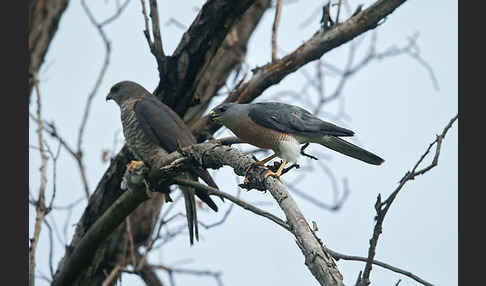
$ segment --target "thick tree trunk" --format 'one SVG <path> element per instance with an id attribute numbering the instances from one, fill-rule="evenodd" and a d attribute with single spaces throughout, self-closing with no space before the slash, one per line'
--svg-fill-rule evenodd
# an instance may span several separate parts
<path id="1" fill-rule="evenodd" d="M 235 67 L 239 65 L 244 59 L 247 43 L 252 33 L 260 21 L 265 11 L 270 6 L 270 0 L 259 0 L 256 4 L 249 8 L 247 12 L 243 15 L 243 19 L 237 23 L 232 20 L 236 25 L 226 37 L 217 51 L 218 59 L 224 58 L 225 60 L 209 61 L 208 66 L 215 68 L 213 72 L 208 72 L 199 82 L 196 88 L 204 95 L 205 102 L 193 107 L 193 113 L 197 116 L 206 109 L 207 103 L 213 97 Z M 77 247 L 80 240 L 94 223 L 121 195 L 120 184 L 127 165 L 133 158 L 125 145 L 111 162 L 107 170 L 95 190 L 83 215 L 77 225 L 74 237 L 63 259 L 59 264 L 58 271 L 62 270 L 64 263 L 70 256 L 73 249 Z M 88 268 L 80 272 L 74 285 L 100 285 L 117 264 L 124 266 L 131 262 L 125 258 L 127 253 L 123 251 L 124 243 L 127 234 L 125 221 L 99 246 Z M 163 201 L 160 194 L 155 194 L 154 198 L 149 199 L 136 208 L 130 216 L 132 234 L 136 245 L 143 245 L 152 234 L 154 221 L 162 207 Z M 154 272 L 146 267 L 142 272 L 142 276 L 153 281 Z M 187 110 L 189 106 L 183 109 Z"/>
<path id="2" fill-rule="evenodd" d="M 176 67 L 170 72 L 171 79 L 164 83 L 168 75 L 161 74 L 161 83 L 154 93 L 182 116 L 187 115 L 186 120 L 192 122 L 201 115 L 221 84 L 238 64 L 238 55 L 224 49 L 225 44 L 235 47 L 244 47 L 269 3 L 261 0 L 246 12 L 255 14 L 249 17 L 252 23 L 222 18 L 223 13 L 217 15 L 211 12 L 217 11 L 209 5 L 221 4 L 223 8 L 231 1 L 213 0 L 206 3 L 190 29 L 186 32 L 174 55 L 167 58 L 167 66 Z M 293 53 L 257 70 L 251 79 L 240 87 L 229 99 L 239 99 L 244 102 L 250 102 L 270 86 L 279 82 L 286 76 L 311 61 L 317 59 L 330 50 L 377 26 L 376 24 L 406 0 L 395 0 L 391 1 L 379 0 L 369 8 L 364 10 L 342 24 L 327 31 L 320 31 Z M 114 158 L 90 199 L 88 206 L 79 222 L 73 239 L 58 267 L 54 282 L 59 278 L 58 273 L 64 274 L 72 255 L 96 220 L 121 196 L 120 183 L 126 167 L 132 157 L 126 147 Z M 325 252 L 317 239 L 312 234 L 307 224 L 302 221 L 302 216 L 294 204 L 289 201 L 284 204 L 279 202 L 287 217 L 289 224 L 293 224 L 293 231 L 306 258 L 306 264 L 322 285 L 341 285 L 342 278 L 333 261 Z M 88 268 L 68 269 L 75 272 L 76 283 L 69 285 L 97 285 L 119 263 L 122 243 L 126 234 L 125 227 L 121 225 L 97 247 Z M 132 225 L 141 224 L 140 218 L 147 223 L 134 234 L 141 242 L 152 232 L 151 225 L 154 216 L 160 209 L 158 201 L 148 202 L 152 206 L 138 214 L 136 210 L 131 216 L 139 216 Z M 209 152 L 215 157 L 206 161 L 218 162 L 218 156 L 231 154 L 236 157 L 231 158 L 232 166 L 237 174 L 243 174 L 252 158 L 246 158 L 239 152 L 226 153 Z M 200 134 L 213 132 L 220 126 L 211 126 L 204 117 L 193 124 L 193 130 Z M 238 12 L 244 13 L 252 1 L 242 1 L 226 16 L 240 19 Z M 245 25 L 251 26 L 236 28 L 231 32 L 230 27 L 220 27 L 228 24 Z M 204 27 L 209 28 L 214 27 L 213 39 L 210 32 L 198 33 Z M 216 62 L 227 55 L 233 58 L 226 61 Z M 278 200 L 280 190 L 271 193 Z M 207 76 L 214 69 L 215 73 L 211 76 Z M 220 23 L 214 26 L 209 21 Z M 235 39 L 242 42 L 232 43 Z M 206 167 L 215 167 L 208 163 Z M 218 53 L 222 54 L 215 58 Z"/>

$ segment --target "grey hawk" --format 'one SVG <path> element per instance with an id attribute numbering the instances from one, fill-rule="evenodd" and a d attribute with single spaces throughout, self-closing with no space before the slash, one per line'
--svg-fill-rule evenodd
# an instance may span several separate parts
<path id="1" fill-rule="evenodd" d="M 172 152 L 177 150 L 178 146 L 182 147 L 191 145 L 196 143 L 196 139 L 180 117 L 171 109 L 160 101 L 148 91 L 140 85 L 134 82 L 128 81 L 122 81 L 112 86 L 106 100 L 113 100 L 119 105 L 121 112 L 121 118 L 123 129 L 123 133 L 130 151 L 134 154 L 135 158 L 150 166 L 157 157 L 164 156 Z M 217 206 L 207 193 L 203 191 L 185 186 L 180 186 L 184 197 L 190 238 L 190 243 L 192 246 L 194 235 L 198 241 L 198 226 L 195 199 L 195 194 L 212 209 L 215 211 L 219 210 Z M 197 181 L 198 177 L 202 178 L 208 185 L 217 188 L 216 184 L 208 172 L 208 171 L 199 166 L 195 166 L 188 171 L 181 174 L 181 178 Z"/>
<path id="2" fill-rule="evenodd" d="M 263 165 L 277 156 L 284 160 L 276 172 L 268 170 L 264 177 L 272 176 L 279 179 L 282 171 L 287 162 L 296 162 L 300 152 L 300 145 L 306 143 L 317 143 L 338 152 L 373 165 L 380 165 L 385 161 L 376 155 L 344 140 L 339 137 L 353 136 L 355 132 L 322 120 L 300 107 L 283 103 L 270 102 L 244 104 L 230 103 L 220 104 L 210 111 L 209 115 L 210 119 L 227 127 L 237 136 L 248 143 L 260 148 L 274 150 L 274 155 L 250 165 L 247 171 L 254 165 Z"/>

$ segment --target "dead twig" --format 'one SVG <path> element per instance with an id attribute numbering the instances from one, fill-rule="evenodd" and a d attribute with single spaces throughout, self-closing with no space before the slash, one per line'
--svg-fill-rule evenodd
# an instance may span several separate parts
<path id="1" fill-rule="evenodd" d="M 47 210 L 45 203 L 45 193 L 47 181 L 46 174 L 48 156 L 46 155 L 46 151 L 44 146 L 41 104 L 41 96 L 38 82 L 37 73 L 34 73 L 33 77 L 35 90 L 37 95 L 37 122 L 38 124 L 37 133 L 39 148 L 39 153 L 41 158 L 40 177 L 40 184 L 38 198 L 35 203 L 36 207 L 36 216 L 33 236 L 30 241 L 31 243 L 29 250 L 29 286 L 35 285 L 35 254 L 41 231 L 41 226 Z"/>
<path id="2" fill-rule="evenodd" d="M 106 34 L 103 27 L 111 23 L 120 16 L 130 0 L 125 1 L 122 5 L 118 7 L 116 12 L 112 16 L 100 23 L 95 18 L 87 4 L 82 0 L 81 4 L 92 25 L 95 27 L 103 42 L 105 50 L 105 54 L 102 66 L 94 85 L 87 98 L 80 126 L 78 131 L 77 150 L 75 154 L 76 161 L 79 169 L 86 197 L 88 199 L 90 194 L 89 191 L 89 186 L 86 173 L 86 167 L 83 158 L 82 146 L 84 134 L 89 116 L 93 100 L 97 93 L 110 63 L 111 51 L 111 43 Z"/>
<path id="3" fill-rule="evenodd" d="M 408 181 L 413 180 L 417 175 L 422 175 L 433 168 L 438 165 L 438 160 L 440 153 L 442 142 L 446 134 L 458 117 L 456 114 L 449 122 L 444 129 L 441 135 L 437 135 L 436 139 L 431 143 L 424 154 L 419 159 L 411 171 L 408 171 L 400 181 L 398 186 L 389 196 L 385 201 L 382 201 L 381 194 L 378 194 L 377 200 L 375 204 L 375 209 L 377 214 L 375 218 L 376 222 L 371 240 L 370 241 L 370 246 L 368 252 L 367 262 L 363 271 L 363 275 L 356 285 L 359 286 L 365 286 L 370 284 L 369 278 L 374 258 L 379 237 L 382 232 L 382 224 L 389 209 L 399 192 Z M 431 149 L 435 144 L 436 146 L 435 155 L 431 164 L 417 171 L 417 169 L 424 159 L 429 153 Z"/>
<path id="4" fill-rule="evenodd" d="M 277 0 L 277 2 L 274 20 L 272 28 L 272 62 L 275 62 L 277 59 L 277 33 L 280 16 L 282 7 L 282 0 Z"/>
<path id="5" fill-rule="evenodd" d="M 178 178 L 174 178 L 173 182 L 177 184 L 182 185 L 193 187 L 202 190 L 206 192 L 210 195 L 216 195 L 220 197 L 223 197 L 231 201 L 239 206 L 252 212 L 256 214 L 264 217 L 269 219 L 273 221 L 284 228 L 284 229 L 289 230 L 289 227 L 287 223 L 272 214 L 262 210 L 248 203 L 247 203 L 232 195 L 221 191 L 215 188 L 208 186 L 202 184 L 197 182 Z"/>
<path id="6" fill-rule="evenodd" d="M 339 18 L 342 4 L 342 0 L 339 0 L 338 4 L 338 8 L 336 17 L 335 21 L 336 25 L 339 24 Z"/>
<path id="7" fill-rule="evenodd" d="M 374 259 L 373 264 L 403 275 L 404 275 L 411 278 L 420 283 L 427 286 L 432 286 L 434 285 L 430 283 L 410 272 L 388 264 Z M 341 259 L 351 261 L 359 261 L 366 262 L 369 260 L 365 257 L 355 256 L 342 254 L 326 247 L 325 247 L 328 252 L 337 260 Z"/>
<path id="8" fill-rule="evenodd" d="M 144 19 L 145 25 L 144 34 L 151 52 L 156 59 L 159 68 L 159 72 L 163 70 L 160 69 L 163 68 L 163 63 L 165 58 L 165 54 L 163 49 L 162 40 L 160 32 L 160 27 L 158 11 L 157 6 L 157 0 L 149 0 L 150 4 L 150 16 L 152 24 L 152 28 L 153 40 L 151 38 L 149 27 L 149 22 L 145 5 L 145 0 L 141 0 L 142 12 Z"/>
<path id="9" fill-rule="evenodd" d="M 166 271 L 169 275 L 170 279 L 172 280 L 171 285 L 174 285 L 173 276 L 171 275 L 176 274 L 192 275 L 197 276 L 209 276 L 213 277 L 216 281 L 218 285 L 223 285 L 221 278 L 222 273 L 220 271 L 202 270 L 187 269 L 181 268 L 170 267 L 165 265 L 151 265 L 151 267 L 158 270 L 162 270 Z"/>
<path id="10" fill-rule="evenodd" d="M 106 286 L 111 285 L 112 281 L 118 277 L 118 273 L 120 272 L 121 268 L 121 266 L 120 265 L 116 265 L 110 273 L 103 282 L 102 285 L 102 286 Z"/>

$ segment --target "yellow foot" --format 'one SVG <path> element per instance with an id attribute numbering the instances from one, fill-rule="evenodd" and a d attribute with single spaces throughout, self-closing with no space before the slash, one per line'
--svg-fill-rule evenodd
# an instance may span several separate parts
<path id="1" fill-rule="evenodd" d="M 269 170 L 265 173 L 264 177 L 265 179 L 270 176 L 273 177 L 274 177 L 280 181 L 281 184 L 282 182 L 280 178 L 281 172 L 274 172 L 270 170 Z"/>
<path id="2" fill-rule="evenodd" d="M 282 182 L 280 178 L 282 172 L 284 168 L 287 163 L 288 162 L 284 160 L 279 167 L 277 171 L 278 172 L 274 172 L 270 170 L 267 171 L 264 176 L 265 179 L 270 176 L 274 177 L 280 181 L 281 184 Z"/>
<path id="3" fill-rule="evenodd" d="M 277 156 L 278 155 L 274 154 L 273 155 L 263 160 L 254 162 L 255 163 L 250 164 L 250 165 L 247 169 L 245 175 L 245 179 L 246 177 L 246 175 L 250 170 L 252 168 L 255 166 L 265 166 L 265 164 Z"/>
<path id="4" fill-rule="evenodd" d="M 144 164 L 143 161 L 131 161 L 129 165 L 128 164 L 127 169 L 130 173 L 131 172 L 135 169 L 140 165 Z"/>

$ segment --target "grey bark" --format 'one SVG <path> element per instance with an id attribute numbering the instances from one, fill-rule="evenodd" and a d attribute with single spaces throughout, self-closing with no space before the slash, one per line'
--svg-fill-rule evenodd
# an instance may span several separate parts
<path id="1" fill-rule="evenodd" d="M 406 0 L 385 1 L 380 0 L 342 24 L 329 30 L 325 33 L 321 31 L 293 53 L 281 59 L 258 70 L 253 77 L 227 99 L 233 101 L 248 102 L 260 95 L 266 88 L 281 81 L 284 77 L 307 63 L 320 57 L 326 52 L 347 42 L 359 35 L 376 27 L 378 23 Z M 224 28 L 218 31 L 213 43 L 207 34 L 197 35 L 197 29 L 192 29 L 185 34 L 177 55 L 167 58 L 167 67 L 181 63 L 176 69 L 177 80 L 167 81 L 169 85 L 163 85 L 165 75 L 161 74 L 161 81 L 155 93 L 182 116 L 194 105 L 194 100 L 199 95 L 195 92 L 199 86 L 204 91 L 203 83 L 205 79 L 202 75 L 209 70 L 210 64 L 222 42 L 224 31 L 228 35 L 229 29 Z M 88 206 L 79 222 L 73 239 L 58 267 L 59 274 L 66 271 L 66 263 L 79 244 L 96 220 L 120 197 L 121 193 L 119 186 L 127 163 L 131 160 L 131 155 L 125 146 L 120 153 L 114 158 L 90 199 Z M 319 240 L 310 237 L 308 224 L 304 223 L 292 203 L 286 203 L 281 206 L 290 222 L 304 225 L 296 227 L 294 235 L 300 239 L 299 245 L 310 252 L 303 252 L 306 257 L 306 264 L 319 282 L 324 285 L 338 285 L 340 275 L 328 255 L 322 255 L 318 247 Z M 223 159 L 232 161 L 235 172 L 240 175 L 244 174 L 248 165 L 253 159 L 240 153 L 230 152 L 226 154 L 215 152 L 209 152 L 201 155 L 205 158 L 204 165 L 210 168 L 216 168 L 221 165 Z M 192 128 L 202 141 L 208 134 L 212 134 L 221 126 L 215 126 L 208 123 L 207 118 L 203 118 L 195 122 Z M 177 165 L 172 165 L 160 171 L 174 174 L 184 169 L 183 160 Z M 117 234 L 113 234 L 111 238 L 101 245 L 97 245 L 97 250 L 103 252 L 110 248 Z M 91 254 L 91 257 L 104 257 L 98 265 L 107 267 L 108 272 L 113 266 L 107 256 Z M 235 11 L 246 11 L 249 1 L 242 1 Z M 201 54 L 194 58 L 194 52 L 198 44 L 206 44 L 200 47 Z M 204 19 L 210 21 L 212 14 L 207 14 L 203 17 L 199 15 L 195 22 Z M 82 269 L 77 269 L 79 275 L 89 277 L 88 272 Z M 220 24 L 237 22 L 219 19 Z M 199 158 L 191 158 L 192 162 L 199 162 Z M 206 158 L 207 153 L 215 157 L 211 159 Z M 209 1 L 205 4 L 211 3 L 218 3 L 222 1 Z M 271 194 L 278 197 L 279 192 L 276 191 Z M 202 107 L 194 113 L 201 114 Z M 222 79 L 212 78 L 218 83 Z M 220 74 L 227 76 L 227 71 Z M 76 285 L 90 285 L 88 284 L 72 284 Z M 228 159 L 228 155 L 235 156 Z"/>
<path id="2" fill-rule="evenodd" d="M 255 166 L 249 174 L 250 182 L 257 188 L 263 188 L 268 190 L 279 204 L 287 218 L 287 222 L 293 235 L 296 237 L 297 243 L 305 257 L 305 264 L 321 285 L 343 285 L 342 277 L 331 255 L 327 253 L 319 240 L 309 226 L 294 200 L 285 188 L 273 178 L 267 180 L 263 179 L 264 168 Z M 190 165 L 199 164 L 205 168 L 212 168 L 217 169 L 225 165 L 232 167 L 235 173 L 240 176 L 245 175 L 248 166 L 256 161 L 250 155 L 228 146 L 208 142 L 183 148 L 182 155 L 178 152 L 174 152 L 165 157 L 157 158 L 156 163 L 150 172 L 150 176 L 156 176 L 160 182 L 166 182 L 187 169 Z M 96 251 L 93 246 L 107 237 L 110 233 L 127 215 L 147 198 L 141 183 L 139 188 L 134 188 L 123 194 L 103 215 L 92 227 L 79 242 L 77 247 L 65 263 L 63 271 L 58 276 L 53 285 L 64 285 L 74 279 L 75 272 L 86 266 Z"/>
<path id="3" fill-rule="evenodd" d="M 77 225 L 73 239 L 67 248 L 65 255 L 58 266 L 58 272 L 63 271 L 66 261 L 71 255 L 73 250 L 77 248 L 80 241 L 93 224 L 121 195 L 120 184 L 126 165 L 134 158 L 125 145 L 120 152 L 112 159 L 110 165 L 100 181 L 89 201 L 88 205 Z M 122 246 L 119 242 L 123 240 L 126 235 L 126 227 L 124 221 L 111 236 L 100 244 L 96 254 L 92 256 L 90 267 L 83 270 L 78 269 L 80 273 L 74 285 L 99 285 L 106 277 L 105 273 L 109 273 L 120 261 L 125 254 L 120 255 Z M 235 23 L 233 30 L 220 45 L 224 47 L 237 47 L 245 51 L 250 36 L 259 22 L 265 10 L 269 4 L 269 0 L 260 0 L 254 7 L 250 7 L 245 15 L 245 20 Z M 162 203 L 161 194 L 155 194 L 155 198 L 143 202 L 130 216 L 131 225 L 135 243 L 139 245 L 145 243 L 153 229 L 153 222 L 160 210 Z M 214 85 L 210 82 L 220 83 L 225 81 L 231 70 L 242 60 L 240 55 L 235 54 L 234 50 L 221 47 L 218 51 L 218 57 L 226 58 L 211 66 L 216 67 L 214 73 L 208 72 L 205 78 L 200 81 L 199 89 L 205 94 L 207 101 L 216 94 L 219 85 Z M 200 112 L 204 109 L 204 105 L 193 107 Z M 198 36 L 190 33 L 186 37 L 192 36 L 196 42 Z M 195 43 L 191 43 L 192 48 L 196 49 Z M 199 17 L 196 21 L 203 20 Z"/>

